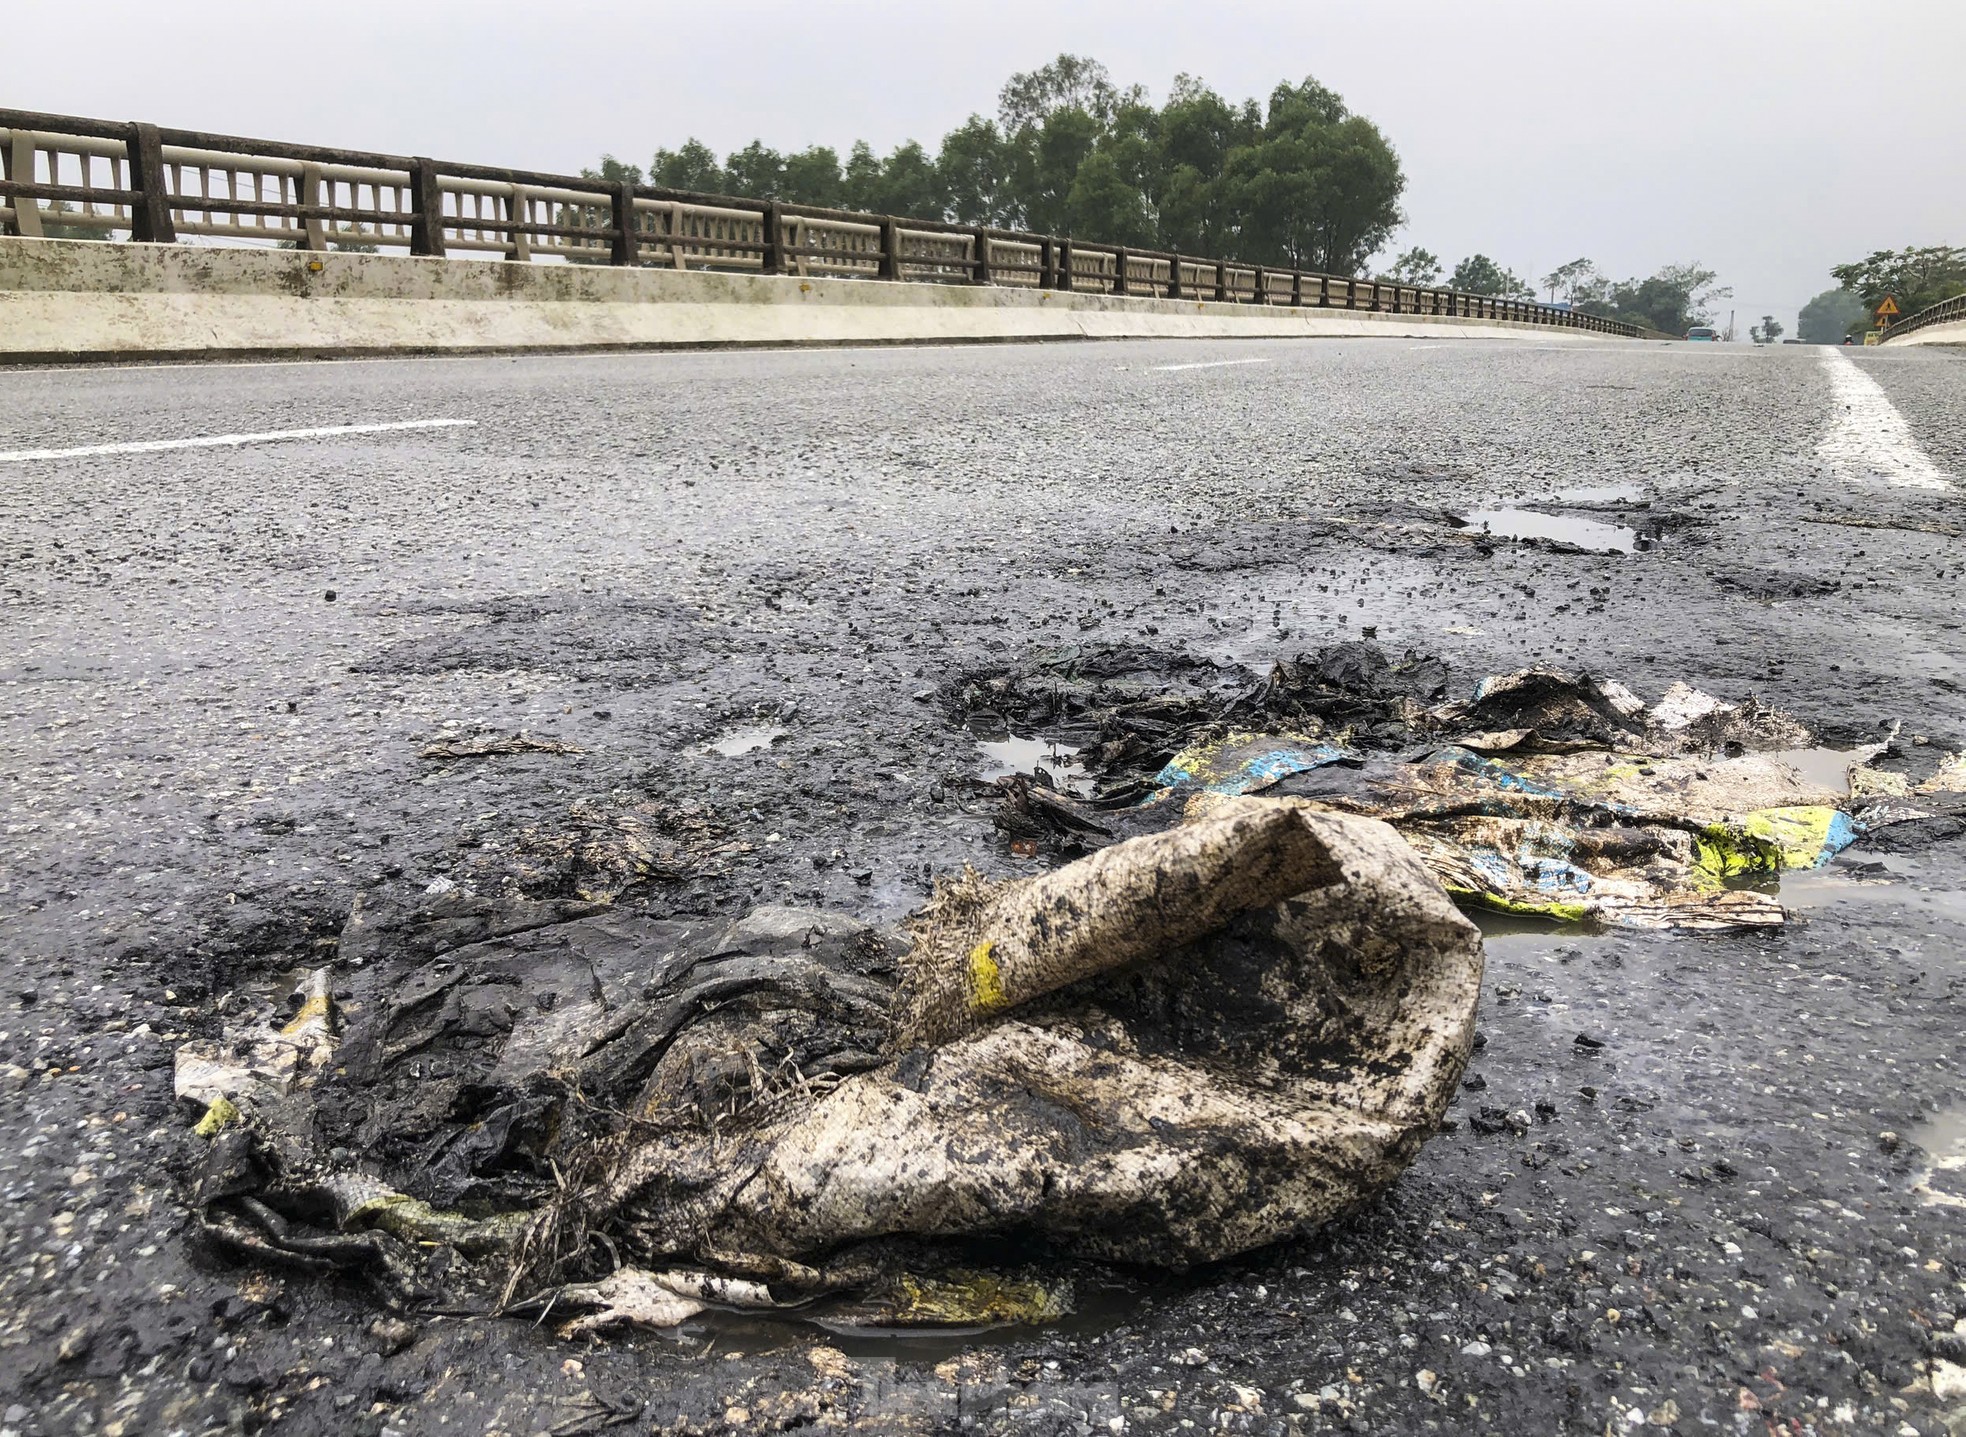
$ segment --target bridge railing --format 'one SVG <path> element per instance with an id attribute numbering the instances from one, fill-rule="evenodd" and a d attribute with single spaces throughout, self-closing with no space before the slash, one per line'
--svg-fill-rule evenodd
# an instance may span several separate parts
<path id="1" fill-rule="evenodd" d="M 1960 295 L 1934 304 L 1901 319 L 1887 328 L 1883 337 L 1887 340 L 1912 332 L 1928 325 L 1951 321 L 1966 320 L 1966 295 Z"/>
<path id="2" fill-rule="evenodd" d="M 430 256 L 478 254 L 502 259 L 1043 288 L 1125 296 L 1484 318 L 1631 337 L 1630 325 L 1523 301 L 1088 242 L 1084 240 L 481 166 L 0 109 L 0 233 L 174 242 L 186 237 L 313 250 L 358 247 Z"/>

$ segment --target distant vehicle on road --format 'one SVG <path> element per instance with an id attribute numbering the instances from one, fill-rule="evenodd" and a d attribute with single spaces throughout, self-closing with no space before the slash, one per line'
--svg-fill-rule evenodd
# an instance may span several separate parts
<path id="1" fill-rule="evenodd" d="M 1716 330 L 1709 326 L 1694 326 L 1687 331 L 1684 337 L 1687 341 L 1695 341 L 1718 342 L 1719 337 Z"/>

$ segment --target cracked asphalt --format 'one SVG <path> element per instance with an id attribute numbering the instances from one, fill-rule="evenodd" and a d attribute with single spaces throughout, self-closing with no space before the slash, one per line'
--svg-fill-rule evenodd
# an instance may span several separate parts
<path id="1" fill-rule="evenodd" d="M 736 1320 L 572 1345 L 519 1321 L 383 1314 L 354 1287 L 225 1262 L 196 1242 L 166 1170 L 196 1118 L 171 1100 L 173 1048 L 297 966 L 330 961 L 350 907 L 455 882 L 497 892 L 577 810 L 686 809 L 706 851 L 616 900 L 655 915 L 705 915 L 787 900 L 890 918 L 920 902 L 932 873 L 1020 868 L 964 782 L 984 761 L 930 697 L 950 677 L 1120 643 L 1249 667 L 1354 636 L 1441 655 L 1459 687 L 1534 662 L 1589 667 L 1654 698 L 1673 680 L 1784 706 L 1839 748 L 1890 738 L 1907 767 L 1965 747 L 1966 352 L 1374 340 L 1090 344 L 0 372 L 0 452 L 446 418 L 470 425 L 220 448 L 0 462 L 0 1433 L 986 1431 L 1966 1433 L 1966 833 L 1942 823 L 1891 831 L 1784 885 L 1786 928 L 1722 937 L 1495 928 L 1477 1053 L 1453 1121 L 1381 1201 L 1312 1237 L 1177 1279 L 1082 1274 L 1083 1312 L 1057 1328 L 914 1340 Z M 1825 442 L 1841 421 L 1828 366 L 1850 362 L 1878 382 L 1950 489 L 1904 487 Z M 1454 516 L 1514 504 L 1635 529 L 1647 546 L 1619 555 L 1470 535 Z M 522 732 L 572 751 L 426 759 L 433 743 Z M 778 741 L 726 755 L 714 741 L 764 725 Z"/>

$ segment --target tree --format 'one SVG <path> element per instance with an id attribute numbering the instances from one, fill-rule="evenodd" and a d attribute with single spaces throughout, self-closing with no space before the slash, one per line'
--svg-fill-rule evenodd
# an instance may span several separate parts
<path id="1" fill-rule="evenodd" d="M 1966 292 L 1966 249 L 1940 246 L 1875 251 L 1862 260 L 1832 268 L 1831 275 L 1860 299 L 1866 310 L 1873 313 L 1887 296 L 1894 298 L 1902 315 L 1908 316 L 1931 305 Z"/>
<path id="2" fill-rule="evenodd" d="M 999 93 L 999 118 L 1004 134 L 1013 136 L 1026 129 L 1039 127 L 1059 110 L 1076 109 L 1102 120 L 1109 119 L 1120 97 L 1105 66 L 1092 59 L 1061 53 L 1055 60 L 1034 71 L 1014 74 Z"/>
<path id="3" fill-rule="evenodd" d="M 866 212 L 878 212 L 881 195 L 882 164 L 866 141 L 856 141 L 850 151 L 843 173 L 843 198 L 847 209 Z"/>
<path id="4" fill-rule="evenodd" d="M 1435 254 L 1422 248 L 1414 247 L 1396 258 L 1383 277 L 1402 284 L 1426 287 L 1435 285 L 1439 282 L 1442 272 L 1441 262 Z"/>
<path id="5" fill-rule="evenodd" d="M 1106 243 L 1137 246 L 1151 245 L 1154 233 L 1138 187 L 1127 181 L 1109 150 L 1095 151 L 1078 169 L 1066 202 L 1067 229 L 1071 232 L 1098 236 Z"/>
<path id="6" fill-rule="evenodd" d="M 1541 279 L 1542 284 L 1552 302 L 1560 299 L 1575 304 L 1580 291 L 1588 291 L 1594 281 L 1602 283 L 1593 263 L 1588 258 L 1580 258 L 1559 266 Z"/>
<path id="7" fill-rule="evenodd" d="M 837 151 L 825 146 L 813 146 L 786 157 L 783 168 L 782 197 L 789 202 L 825 208 L 841 208 L 844 204 L 844 183 Z"/>
<path id="8" fill-rule="evenodd" d="M 1575 308 L 1675 336 L 1710 320 L 1709 308 L 1714 301 L 1731 296 L 1731 289 L 1713 285 L 1717 274 L 1694 263 L 1667 265 L 1651 277 L 1613 283 L 1596 275 L 1576 288 Z"/>
<path id="9" fill-rule="evenodd" d="M 1806 343 L 1823 344 L 1837 344 L 1869 323 L 1870 313 L 1859 298 L 1849 290 L 1838 288 L 1820 293 L 1803 306 L 1798 316 L 1798 337 Z"/>
<path id="10" fill-rule="evenodd" d="M 947 211 L 947 191 L 935 162 L 918 142 L 908 141 L 899 146 L 882 162 L 873 209 L 878 213 L 942 221 Z"/>
<path id="11" fill-rule="evenodd" d="M 1190 75 L 1177 76 L 1164 105 L 1155 107 L 1140 86 L 1120 87 L 1098 61 L 1065 53 L 1038 69 L 1013 75 L 1001 90 L 997 121 L 974 114 L 944 137 L 934 155 L 911 141 L 884 158 L 857 141 L 841 166 L 836 153 L 819 145 L 786 157 L 756 140 L 721 164 L 699 140 L 656 152 L 647 176 L 657 186 L 1034 231 L 1254 263 L 1358 274 L 1399 225 L 1404 178 L 1399 159 L 1382 131 L 1313 79 L 1278 85 L 1266 100 L 1231 102 Z M 603 172 L 630 171 L 608 156 Z"/>
<path id="12" fill-rule="evenodd" d="M 1513 273 L 1502 268 L 1487 256 L 1478 253 L 1462 260 L 1448 278 L 1447 287 L 1457 292 L 1511 299 L 1534 299 L 1534 291 Z"/>
<path id="13" fill-rule="evenodd" d="M 1750 328 L 1750 337 L 1753 342 L 1759 344 L 1772 344 L 1778 341 L 1785 327 L 1771 315 L 1764 315 L 1761 324 Z"/>
<path id="14" fill-rule="evenodd" d="M 995 123 L 980 115 L 975 115 L 944 137 L 936 164 L 948 196 L 950 212 L 958 223 L 1014 228 L 1023 222 L 1013 194 L 1014 173 L 1011 153 Z"/>
<path id="15" fill-rule="evenodd" d="M 1300 86 L 1281 85 L 1273 92 L 1261 140 L 1232 154 L 1226 171 L 1239 219 L 1235 258 L 1355 275 L 1390 236 L 1402 218 L 1397 202 L 1405 184 L 1397 156 L 1374 124 L 1347 112 L 1334 93 L 1307 78 Z"/>
<path id="16" fill-rule="evenodd" d="M 648 174 L 649 182 L 656 187 L 713 194 L 727 193 L 727 180 L 723 168 L 712 151 L 698 139 L 691 138 L 678 150 L 658 149 L 653 156 Z"/>
<path id="17" fill-rule="evenodd" d="M 724 166 L 725 180 L 729 193 L 742 197 L 765 200 L 782 198 L 785 180 L 785 159 L 779 152 L 755 140 L 744 148 L 728 156 Z"/>

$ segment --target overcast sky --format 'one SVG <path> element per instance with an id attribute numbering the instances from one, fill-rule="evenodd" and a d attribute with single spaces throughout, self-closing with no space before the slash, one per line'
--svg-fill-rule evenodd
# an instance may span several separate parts
<path id="1" fill-rule="evenodd" d="M 242 0 L 4 0 L 0 105 L 551 171 L 572 171 L 608 150 L 634 162 L 694 134 L 724 153 L 756 137 L 780 148 L 918 139 L 931 147 L 972 110 L 992 114 L 1002 80 L 1066 50 L 1095 57 L 1161 99 L 1175 73 L 1195 73 L 1231 99 L 1266 95 L 1278 80 L 1314 76 L 1384 129 L 1405 163 L 1407 223 L 1394 245 L 1422 244 L 1449 262 L 1479 250 L 1528 277 L 1583 255 L 1617 278 L 1697 259 L 1734 287 L 1740 329 L 1770 310 L 1793 330 L 1795 309 L 1830 282 L 1827 267 L 1881 247 L 1966 242 L 1966 5 L 1959 0 L 1301 0 L 1291 3 L 860 0 L 527 0 L 335 0 L 299 6 Z"/>

